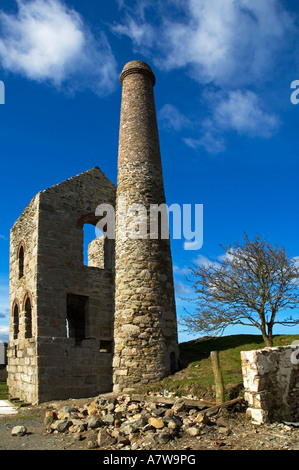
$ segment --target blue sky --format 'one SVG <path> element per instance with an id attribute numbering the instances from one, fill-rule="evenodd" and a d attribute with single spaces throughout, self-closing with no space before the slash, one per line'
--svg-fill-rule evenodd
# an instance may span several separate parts
<path id="1" fill-rule="evenodd" d="M 195 261 L 204 262 L 224 254 L 218 244 L 226 245 L 242 241 L 244 231 L 252 238 L 259 233 L 271 243 L 284 245 L 291 256 L 299 256 L 298 224 L 298 144 L 299 106 L 291 103 L 291 83 L 299 78 L 299 5 L 295 0 L 115 0 L 107 1 L 81 0 L 0 0 L 0 78 L 5 84 L 5 105 L 0 105 L 1 173 L 0 193 L 2 204 L 0 228 L 0 339 L 7 340 L 8 324 L 9 270 L 9 231 L 14 222 L 37 192 L 96 165 L 116 184 L 118 136 L 121 90 L 119 75 L 125 63 L 138 58 L 150 64 L 156 76 L 155 93 L 167 204 L 204 204 L 203 247 L 197 251 L 186 251 L 182 240 L 172 241 L 178 316 L 182 315 L 185 303 L 180 297 L 190 295 L 190 287 L 185 281 L 186 268 Z M 225 334 L 246 332 L 258 334 L 258 330 L 229 328 Z M 299 333 L 295 329 L 277 328 L 274 333 Z M 180 330 L 180 340 L 193 338 L 184 335 Z"/>

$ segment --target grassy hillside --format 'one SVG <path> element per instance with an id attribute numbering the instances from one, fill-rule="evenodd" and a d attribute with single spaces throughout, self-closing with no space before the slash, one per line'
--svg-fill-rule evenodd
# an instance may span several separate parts
<path id="1" fill-rule="evenodd" d="M 220 351 L 219 355 L 227 399 L 232 399 L 242 393 L 243 385 L 240 351 L 260 349 L 266 347 L 260 335 L 233 335 L 214 338 L 203 338 L 180 344 L 180 357 L 182 370 L 170 378 L 166 378 L 160 382 L 139 390 L 142 391 L 157 391 L 162 392 L 166 390 L 175 392 L 178 396 L 191 394 L 199 398 L 203 397 L 213 399 L 214 393 L 214 379 L 210 359 L 210 352 L 214 350 Z M 299 335 L 276 335 L 274 338 L 274 346 L 290 345 L 294 341 L 299 339 Z"/>

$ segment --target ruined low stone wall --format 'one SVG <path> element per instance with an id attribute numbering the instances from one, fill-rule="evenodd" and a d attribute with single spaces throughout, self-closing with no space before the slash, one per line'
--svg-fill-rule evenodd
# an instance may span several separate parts
<path id="1" fill-rule="evenodd" d="M 248 403 L 247 413 L 252 420 L 260 424 L 283 421 L 299 422 L 299 345 L 295 344 L 290 346 L 280 347 L 266 348 L 259 350 L 241 352 L 242 367 L 245 392 L 245 399 Z"/>

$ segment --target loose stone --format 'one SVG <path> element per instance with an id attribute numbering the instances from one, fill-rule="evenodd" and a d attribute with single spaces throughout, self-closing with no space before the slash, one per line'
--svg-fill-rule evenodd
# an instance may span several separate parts
<path id="1" fill-rule="evenodd" d="M 11 435 L 14 436 L 20 437 L 25 435 L 27 434 L 27 430 L 25 426 L 14 426 L 11 432 Z"/>
<path id="2" fill-rule="evenodd" d="M 148 419 L 148 424 L 149 424 L 153 427 L 157 429 L 162 429 L 164 427 L 164 423 L 162 418 L 158 418 L 152 417 Z"/>
<path id="3" fill-rule="evenodd" d="M 111 447 L 112 445 L 116 443 L 116 439 L 110 435 L 109 435 L 105 429 L 101 429 L 98 434 L 98 437 L 97 441 L 99 446 L 103 448 Z"/>
<path id="4" fill-rule="evenodd" d="M 196 427 L 188 427 L 186 430 L 186 432 L 189 436 L 194 437 L 199 435 L 199 429 Z"/>

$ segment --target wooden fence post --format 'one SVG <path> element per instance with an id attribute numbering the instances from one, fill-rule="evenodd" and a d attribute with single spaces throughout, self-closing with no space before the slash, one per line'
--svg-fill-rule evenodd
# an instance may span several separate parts
<path id="1" fill-rule="evenodd" d="M 211 351 L 210 355 L 213 371 L 215 383 L 216 393 L 216 404 L 221 404 L 225 402 L 224 391 L 224 387 L 222 374 L 220 365 L 219 356 L 219 351 Z"/>

